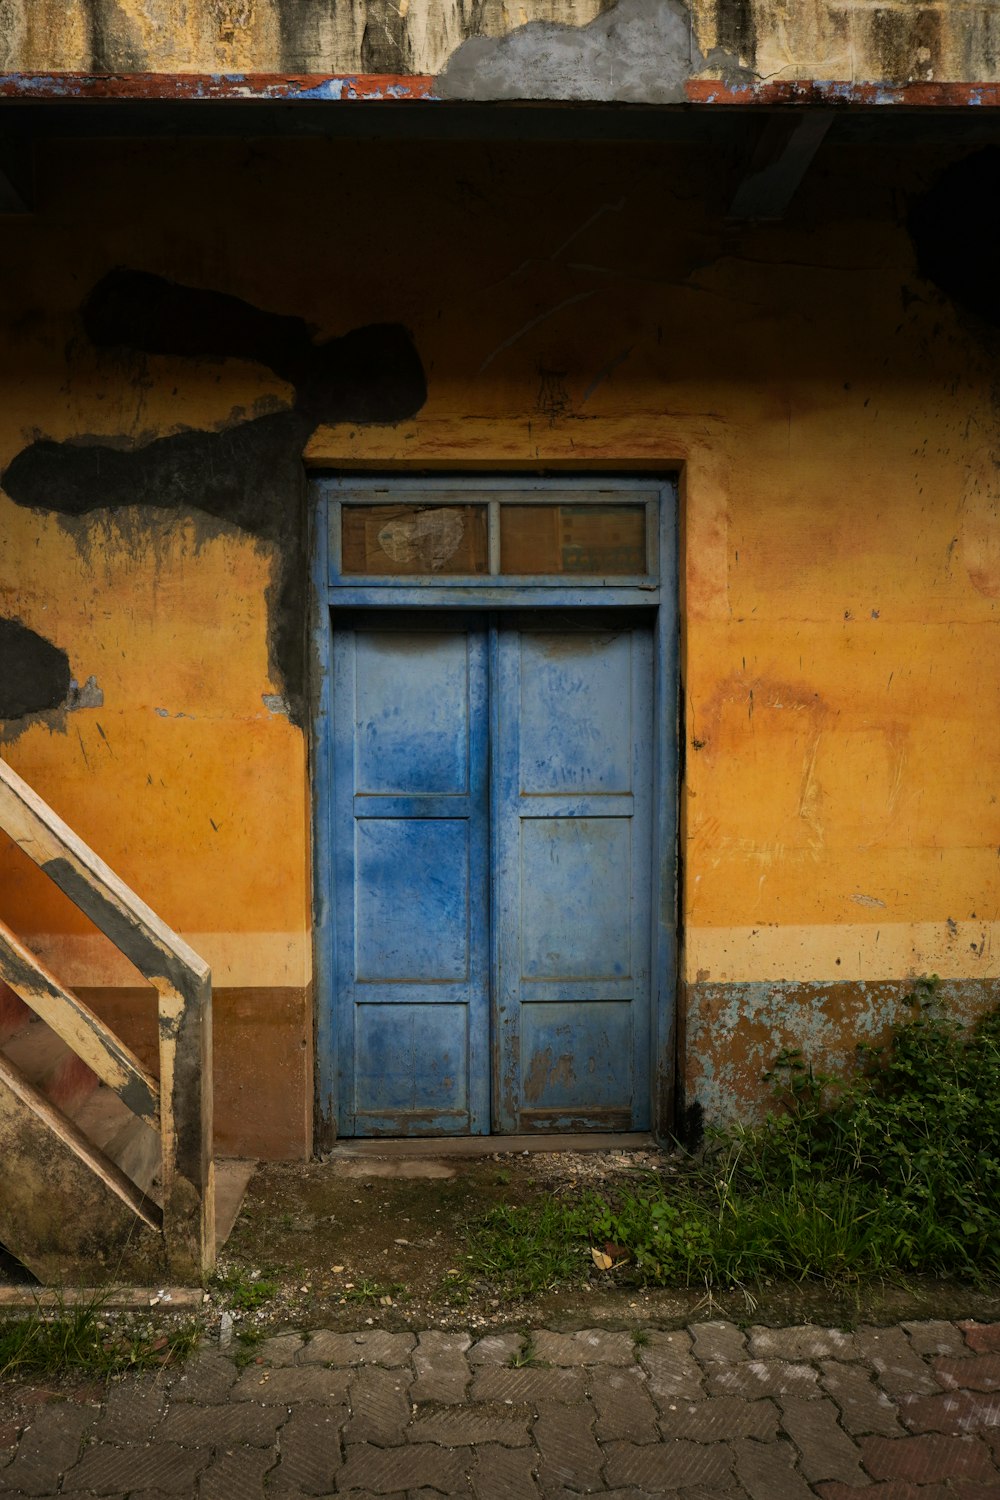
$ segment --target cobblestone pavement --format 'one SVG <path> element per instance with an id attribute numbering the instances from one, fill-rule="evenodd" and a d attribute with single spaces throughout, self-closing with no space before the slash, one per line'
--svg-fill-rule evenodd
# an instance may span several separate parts
<path id="1" fill-rule="evenodd" d="M 854 1495 L 869 1500 L 1000 1500 L 1000 1325 L 938 1321 L 844 1332 L 812 1326 L 742 1331 L 729 1322 L 705 1322 L 677 1331 L 494 1334 L 478 1339 L 454 1332 L 396 1333 L 380 1330 L 277 1335 L 261 1346 L 257 1362 L 242 1370 L 218 1349 L 205 1349 L 182 1368 L 28 1406 L 23 1420 L 0 1423 L 0 1497 L 196 1497 L 200 1500 L 281 1500 L 328 1495 L 426 1500 L 442 1495 L 557 1500 L 586 1493 L 631 1500 L 674 1494 L 685 1500 L 846 1500 Z"/>

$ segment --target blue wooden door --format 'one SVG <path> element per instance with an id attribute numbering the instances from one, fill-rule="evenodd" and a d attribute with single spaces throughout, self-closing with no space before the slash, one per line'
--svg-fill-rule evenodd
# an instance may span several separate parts
<path id="1" fill-rule="evenodd" d="M 515 622 L 499 630 L 496 677 L 498 762 L 494 780 L 496 1019 L 494 1117 L 499 1132 L 546 1130 L 637 1130 L 649 1127 L 652 666 L 652 633 L 642 626 L 602 623 L 592 615 L 588 624 Z"/>
<path id="2" fill-rule="evenodd" d="M 334 652 L 334 780 L 338 1070 L 338 1130 L 347 1136 L 488 1133 L 489 989 L 487 735 L 487 635 L 484 626 L 435 617 L 418 622 L 387 617 L 336 631 Z"/>
<path id="3" fill-rule="evenodd" d="M 646 626 L 553 612 L 546 618 L 361 617 L 336 633 L 334 653 L 334 780 L 339 1128 L 344 1135 L 397 1135 L 647 1128 L 649 1120 L 652 643 Z"/>

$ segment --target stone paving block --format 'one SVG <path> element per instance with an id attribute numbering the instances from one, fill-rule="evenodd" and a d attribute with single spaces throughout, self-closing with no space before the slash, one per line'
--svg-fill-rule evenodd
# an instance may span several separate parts
<path id="1" fill-rule="evenodd" d="M 972 1353 L 963 1358 L 938 1357 L 931 1362 L 939 1385 L 947 1389 L 958 1388 L 981 1391 L 1000 1390 L 1000 1351 L 992 1352 Z"/>
<path id="2" fill-rule="evenodd" d="M 155 1379 L 142 1379 L 132 1376 L 108 1387 L 104 1408 L 94 1430 L 98 1440 L 112 1442 L 134 1442 L 149 1439 L 163 1415 L 167 1394 L 165 1381 Z"/>
<path id="3" fill-rule="evenodd" d="M 908 1336 L 913 1349 L 923 1358 L 938 1356 L 962 1357 L 970 1352 L 961 1329 L 956 1323 L 942 1320 L 925 1320 L 918 1322 L 906 1322 L 901 1325 Z"/>
<path id="4" fill-rule="evenodd" d="M 874 1367 L 880 1383 L 890 1396 L 897 1397 L 906 1394 L 932 1394 L 941 1388 L 930 1369 L 914 1349 L 908 1337 L 900 1327 L 883 1328 L 863 1327 L 855 1331 L 860 1356 Z"/>
<path id="5" fill-rule="evenodd" d="M 648 1374 L 650 1391 L 658 1403 L 676 1398 L 695 1400 L 704 1397 L 702 1369 L 692 1356 L 692 1341 L 689 1333 L 683 1330 L 674 1332 L 654 1331 L 648 1334 L 648 1343 L 637 1350 L 639 1364 Z"/>
<path id="6" fill-rule="evenodd" d="M 471 1346 L 467 1356 L 470 1366 L 474 1367 L 485 1364 L 494 1364 L 507 1365 L 515 1355 L 520 1354 L 525 1344 L 524 1335 L 512 1332 L 484 1336 Z"/>
<path id="7" fill-rule="evenodd" d="M 277 1367 L 296 1363 L 298 1355 L 307 1343 L 299 1333 L 283 1333 L 264 1340 L 259 1348 L 259 1355 L 265 1364 Z"/>
<path id="8" fill-rule="evenodd" d="M 373 1366 L 364 1366 L 353 1375 L 350 1390 L 350 1417 L 345 1430 L 345 1440 L 352 1443 L 373 1442 L 381 1446 L 390 1446 L 404 1442 L 403 1432 L 411 1418 L 409 1387 L 412 1378 L 408 1370 Z"/>
<path id="9" fill-rule="evenodd" d="M 562 1366 L 609 1364 L 619 1366 L 632 1366 L 635 1362 L 635 1345 L 631 1336 L 625 1333 L 594 1329 L 569 1334 L 540 1330 L 533 1335 L 534 1356 L 541 1362 Z"/>
<path id="10" fill-rule="evenodd" d="M 470 1455 L 464 1450 L 451 1451 L 434 1444 L 408 1445 L 385 1449 L 366 1444 L 348 1445 L 346 1461 L 338 1476 L 337 1493 L 363 1487 L 380 1495 L 401 1490 L 425 1487 L 451 1494 L 462 1495 L 471 1492 L 466 1477 L 466 1466 L 470 1461 Z"/>
<path id="11" fill-rule="evenodd" d="M 883 1391 L 876 1386 L 870 1372 L 862 1366 L 825 1361 L 821 1368 L 821 1385 L 836 1402 L 840 1411 L 842 1424 L 851 1435 L 880 1434 L 888 1436 L 903 1435 L 903 1429 L 897 1418 L 896 1408 Z"/>
<path id="12" fill-rule="evenodd" d="M 232 1360 L 214 1351 L 203 1349 L 186 1362 L 182 1369 L 169 1380 L 170 1402 L 185 1400 L 195 1401 L 218 1402 L 224 1401 L 237 1380 L 238 1372 Z"/>
<path id="13" fill-rule="evenodd" d="M 0 1471 L 0 1492 L 20 1492 L 26 1495 L 42 1495 L 55 1492 L 58 1486 L 59 1475 L 72 1470 L 78 1459 L 84 1434 L 93 1426 L 96 1415 L 95 1410 L 69 1403 L 53 1406 L 39 1407 L 31 1424 L 22 1433 L 14 1459 Z"/>
<path id="14" fill-rule="evenodd" d="M 539 1475 L 544 1491 L 556 1483 L 578 1490 L 590 1491 L 599 1487 L 604 1456 L 593 1434 L 594 1411 L 585 1400 L 573 1405 L 550 1401 L 540 1401 L 533 1429 L 534 1442 L 540 1456 Z"/>
<path id="15" fill-rule="evenodd" d="M 977 1353 L 995 1352 L 1000 1350 L 1000 1323 L 981 1323 L 974 1320 L 962 1320 L 957 1325 L 961 1331 L 969 1349 Z"/>
<path id="16" fill-rule="evenodd" d="M 724 1487 L 732 1484 L 733 1455 L 728 1444 L 718 1443 L 709 1445 L 679 1440 L 668 1444 L 642 1445 L 615 1442 L 605 1445 L 607 1483 L 611 1487 L 633 1487 L 659 1494 L 698 1485 Z"/>
<path id="17" fill-rule="evenodd" d="M 949 1486 L 950 1494 L 960 1500 L 1000 1500 L 1000 1477 L 993 1483 L 981 1483 L 971 1480 L 956 1479 Z M 926 1493 L 921 1489 L 920 1494 Z"/>
<path id="18" fill-rule="evenodd" d="M 617 1439 L 637 1443 L 654 1442 L 658 1440 L 657 1410 L 647 1390 L 644 1373 L 637 1365 L 626 1369 L 614 1369 L 601 1373 L 601 1378 L 592 1381 L 591 1398 L 596 1412 L 595 1435 L 602 1441 Z"/>
<path id="19" fill-rule="evenodd" d="M 419 1333 L 417 1347 L 413 1354 L 413 1365 L 418 1376 L 411 1390 L 411 1400 L 416 1403 L 431 1401 L 441 1403 L 455 1403 L 464 1401 L 471 1374 L 466 1354 L 471 1341 L 468 1334 L 433 1331 Z"/>
<path id="20" fill-rule="evenodd" d="M 329 1330 L 318 1330 L 306 1341 L 298 1356 L 299 1364 L 326 1364 L 339 1367 L 370 1363 L 394 1367 L 407 1364 L 417 1341 L 413 1333 L 394 1333 L 379 1328 L 367 1331 L 340 1333 Z"/>
<path id="21" fill-rule="evenodd" d="M 738 1395 L 751 1399 L 789 1395 L 809 1396 L 817 1393 L 817 1373 L 810 1365 L 777 1360 L 750 1360 L 732 1365 L 712 1364 L 706 1365 L 706 1385 L 711 1394 Z"/>
<path id="22" fill-rule="evenodd" d="M 911 1430 L 919 1432 L 934 1431 L 947 1434 L 957 1435 L 982 1429 L 1000 1427 L 1000 1393 L 955 1390 L 942 1393 L 936 1396 L 911 1396 L 901 1398 L 899 1405 L 900 1415 Z"/>
<path id="23" fill-rule="evenodd" d="M 863 1500 L 897 1500 L 954 1500 L 955 1492 L 945 1485 L 917 1486 L 905 1481 L 889 1481 L 870 1485 L 863 1490 L 837 1482 L 822 1483 L 816 1487 L 816 1493 L 824 1500 Z"/>
<path id="24" fill-rule="evenodd" d="M 207 1406 L 184 1403 L 170 1408 L 157 1433 L 157 1439 L 206 1448 L 230 1447 L 237 1444 L 271 1448 L 275 1441 L 278 1428 L 285 1418 L 285 1409 L 272 1405 L 264 1406 L 246 1401 Z"/>
<path id="25" fill-rule="evenodd" d="M 738 1438 L 752 1437 L 762 1441 L 774 1440 L 778 1434 L 778 1411 L 773 1402 L 767 1399 L 748 1401 L 740 1397 L 720 1396 L 693 1403 L 679 1402 L 664 1410 L 659 1426 L 666 1439 L 682 1438 L 706 1443 Z"/>
<path id="26" fill-rule="evenodd" d="M 836 1329 L 807 1324 L 798 1327 L 782 1328 L 753 1327 L 749 1332 L 748 1343 L 751 1359 L 779 1359 L 796 1362 L 818 1361 L 825 1359 L 851 1360 L 857 1357 L 857 1346 L 853 1335 Z"/>
<path id="27" fill-rule="evenodd" d="M 862 1439 L 861 1444 L 865 1467 L 874 1479 L 906 1480 L 918 1485 L 947 1480 L 972 1479 L 981 1482 L 996 1481 L 997 1475 L 989 1450 L 978 1437 L 968 1436 L 959 1437 L 936 1434 L 928 1434 L 895 1439 L 872 1437 Z"/>
<path id="28" fill-rule="evenodd" d="M 752 1500 L 812 1500 L 814 1492 L 797 1467 L 795 1450 L 790 1443 L 782 1439 L 767 1444 L 748 1439 L 739 1439 L 732 1444 L 736 1476 Z M 863 1492 L 867 1500 L 868 1490 Z"/>
<path id="29" fill-rule="evenodd" d="M 472 1476 L 472 1490 L 477 1500 L 530 1500 L 540 1494 L 534 1475 L 539 1456 L 533 1450 L 524 1448 L 515 1449 L 488 1444 L 477 1448 Z"/>
<path id="30" fill-rule="evenodd" d="M 703 1362 L 729 1362 L 746 1360 L 748 1356 L 745 1334 L 734 1324 L 721 1321 L 694 1324 L 690 1331 L 693 1341 L 693 1351 L 697 1359 Z"/>
<path id="31" fill-rule="evenodd" d="M 277 1460 L 272 1449 L 245 1447 L 220 1454 L 201 1475 L 198 1486 L 198 1500 L 265 1500 L 265 1476 Z"/>
<path id="32" fill-rule="evenodd" d="M 827 1396 L 814 1399 L 787 1397 L 781 1399 L 782 1426 L 798 1450 L 800 1457 L 799 1468 L 811 1483 L 835 1478 L 847 1483 L 864 1484 L 866 1480 L 860 1461 L 860 1449 L 838 1424 L 838 1408 Z"/>
<path id="33" fill-rule="evenodd" d="M 184 1447 L 177 1444 L 158 1441 L 127 1446 L 99 1444 L 87 1449 L 80 1461 L 65 1477 L 65 1489 L 93 1490 L 100 1494 L 136 1492 L 155 1489 L 167 1494 L 193 1495 L 197 1475 L 209 1465 L 212 1455 L 210 1450 Z"/>
<path id="34" fill-rule="evenodd" d="M 497 1444 L 505 1447 L 526 1446 L 531 1443 L 528 1420 L 524 1414 L 516 1415 L 513 1408 L 504 1406 L 489 1406 L 485 1404 L 471 1407 L 463 1406 L 415 1418 L 406 1429 L 405 1437 L 408 1442 L 435 1442 L 447 1447 Z"/>
<path id="35" fill-rule="evenodd" d="M 328 1369 L 316 1366 L 303 1367 L 284 1367 L 271 1370 L 253 1366 L 242 1373 L 232 1392 L 233 1400 L 285 1405 L 301 1402 L 326 1402 L 337 1405 L 346 1401 L 351 1372 L 347 1369 Z"/>
<path id="36" fill-rule="evenodd" d="M 532 1405 L 543 1399 L 574 1401 L 584 1398 L 587 1386 L 584 1370 L 572 1368 L 551 1368 L 531 1366 L 516 1368 L 497 1366 L 482 1366 L 474 1373 L 471 1392 L 472 1400 Z"/>
<path id="37" fill-rule="evenodd" d="M 279 1440 L 280 1463 L 270 1476 L 269 1492 L 283 1489 L 315 1495 L 333 1491 L 336 1476 L 341 1466 L 341 1431 L 347 1417 L 347 1409 L 306 1403 L 294 1408 L 281 1430 Z"/>

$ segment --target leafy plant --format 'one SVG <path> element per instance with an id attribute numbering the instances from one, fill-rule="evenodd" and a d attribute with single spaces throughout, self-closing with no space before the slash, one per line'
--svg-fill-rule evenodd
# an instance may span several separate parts
<path id="1" fill-rule="evenodd" d="M 213 1286 L 224 1293 L 231 1308 L 237 1311 L 252 1311 L 262 1306 L 276 1295 L 278 1287 L 275 1281 L 256 1273 L 248 1273 L 243 1267 L 233 1266 L 216 1273 L 213 1279 Z"/>
<path id="2" fill-rule="evenodd" d="M 840 1282 L 915 1271 L 960 1276 L 979 1281 L 1000 1276 L 1000 1010 L 966 1031 L 938 1002 L 936 978 L 919 981 L 910 997 L 913 1013 L 882 1049 L 862 1048 L 857 1076 L 844 1080 L 815 1072 L 797 1050 L 784 1051 L 772 1067 L 775 1105 L 759 1127 L 737 1127 L 718 1134 L 703 1157 L 665 1179 L 654 1173 L 638 1186 L 585 1194 L 573 1203 L 495 1209 L 473 1230 L 471 1248 L 474 1268 L 519 1292 L 537 1291 L 581 1277 L 588 1254 L 602 1273 L 628 1276 L 640 1283 L 714 1286 L 753 1283 L 776 1277 L 818 1277 Z"/>

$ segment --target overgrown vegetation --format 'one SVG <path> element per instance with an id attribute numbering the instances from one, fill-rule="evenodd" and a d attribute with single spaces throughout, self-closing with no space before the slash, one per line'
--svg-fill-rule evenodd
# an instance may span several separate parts
<path id="1" fill-rule="evenodd" d="M 193 1325 L 162 1330 L 150 1322 L 108 1313 L 100 1299 L 90 1299 L 78 1305 L 64 1304 L 52 1310 L 39 1307 L 25 1316 L 7 1317 L 0 1321 L 0 1379 L 52 1377 L 70 1372 L 105 1378 L 131 1371 L 157 1368 L 183 1359 L 197 1344 L 201 1332 Z"/>
<path id="2" fill-rule="evenodd" d="M 703 1156 L 667 1180 L 655 1173 L 642 1186 L 533 1206 L 494 1209 L 472 1228 L 470 1266 L 521 1294 L 579 1280 L 596 1266 L 647 1285 L 756 1285 L 777 1278 L 822 1278 L 833 1283 L 909 1273 L 945 1275 L 982 1283 L 1000 1276 L 1000 1012 L 990 1014 L 968 1031 L 946 1014 L 936 996 L 936 979 L 920 980 L 911 998 L 913 1012 L 884 1049 L 863 1049 L 858 1076 L 848 1081 L 817 1075 L 795 1051 L 783 1054 L 774 1065 L 775 1106 L 760 1127 L 732 1129 L 716 1136 Z"/>

